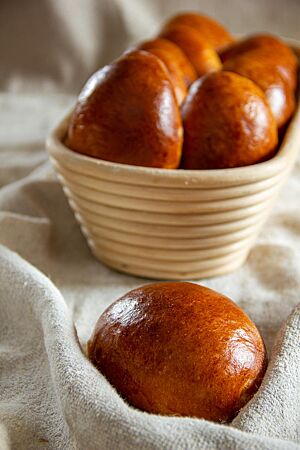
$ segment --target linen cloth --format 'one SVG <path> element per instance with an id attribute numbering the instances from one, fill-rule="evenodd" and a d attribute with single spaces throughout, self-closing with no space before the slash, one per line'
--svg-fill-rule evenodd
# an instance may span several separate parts
<path id="1" fill-rule="evenodd" d="M 17 2 L 4 1 L 0 7 L 0 46 L 3 56 L 0 74 L 0 242 L 0 376 L 0 449 L 125 449 L 300 449 L 300 309 L 298 305 L 300 297 L 300 158 L 282 191 L 272 214 L 244 266 L 232 274 L 200 282 L 236 300 L 257 324 L 266 342 L 270 358 L 268 370 L 263 383 L 257 394 L 230 425 L 221 425 L 193 418 L 162 417 L 138 411 L 127 404 L 85 357 L 85 344 L 100 313 L 114 300 L 129 290 L 150 281 L 120 274 L 106 267 L 92 257 L 47 158 L 43 142 L 49 130 L 74 102 L 76 91 L 91 72 L 135 40 L 152 33 L 163 18 L 176 8 L 186 6 L 179 2 L 74 1 L 28 1 L 26 7 L 20 9 Z M 212 2 L 194 2 L 189 3 L 222 19 L 236 31 L 250 32 L 261 27 L 297 38 L 300 4 L 291 0 L 283 10 L 280 2 Z M 14 31 L 9 52 L 5 47 L 1 37 L 10 35 Z"/>

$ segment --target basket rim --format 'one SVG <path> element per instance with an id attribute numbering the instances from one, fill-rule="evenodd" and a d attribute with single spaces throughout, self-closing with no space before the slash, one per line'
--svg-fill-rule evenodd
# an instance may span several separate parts
<path id="1" fill-rule="evenodd" d="M 288 127 L 281 145 L 276 154 L 269 160 L 253 165 L 233 168 L 204 170 L 193 170 L 153 168 L 116 163 L 95 158 L 78 153 L 70 149 L 63 143 L 63 139 L 66 133 L 69 117 L 69 113 L 47 137 L 46 146 L 48 151 L 56 160 L 56 157 L 67 158 L 94 168 L 102 168 L 108 171 L 122 173 L 129 178 L 133 175 L 142 177 L 150 177 L 159 180 L 163 178 L 165 181 L 170 180 L 175 180 L 184 182 L 190 179 L 201 181 L 220 181 L 220 175 L 223 181 L 230 180 L 242 181 L 244 178 L 256 180 L 260 178 L 264 178 L 275 175 L 288 165 L 292 157 L 295 156 L 298 150 L 295 145 L 290 145 L 294 140 L 300 138 L 300 104 L 291 122 Z"/>

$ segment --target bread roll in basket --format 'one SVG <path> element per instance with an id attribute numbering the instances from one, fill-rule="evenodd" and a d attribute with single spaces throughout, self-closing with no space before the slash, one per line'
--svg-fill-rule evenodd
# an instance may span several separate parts
<path id="1" fill-rule="evenodd" d="M 254 165 L 236 168 L 212 170 L 168 170 L 119 164 L 89 157 L 70 150 L 62 143 L 66 134 L 69 115 L 51 133 L 47 140 L 47 147 L 50 157 L 71 207 L 93 254 L 104 263 L 117 270 L 130 274 L 149 278 L 174 280 L 197 279 L 228 273 L 242 265 L 270 212 L 281 186 L 292 168 L 300 145 L 300 111 L 298 100 L 297 109 L 288 127 L 278 152 L 270 160 Z M 299 54 L 300 45 L 293 43 L 294 50 Z"/>

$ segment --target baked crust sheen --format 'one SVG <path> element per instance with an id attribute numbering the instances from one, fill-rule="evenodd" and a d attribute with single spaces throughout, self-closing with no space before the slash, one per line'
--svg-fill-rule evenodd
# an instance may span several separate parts
<path id="1" fill-rule="evenodd" d="M 143 410 L 156 414 L 198 417 L 221 422 L 230 420 L 249 399 L 260 385 L 266 366 L 266 355 L 263 341 L 255 325 L 241 309 L 228 298 L 214 291 L 199 285 L 183 282 L 150 284 L 131 291 L 112 304 L 100 317 L 88 345 L 88 356 L 93 363 L 129 403 Z"/>
<path id="2" fill-rule="evenodd" d="M 173 86 L 166 68 L 159 58 L 145 51 L 134 51 L 123 56 L 94 74 L 82 90 L 69 124 L 66 145 L 73 150 L 86 155 L 113 162 L 133 165 L 172 169 L 177 168 L 180 163 L 183 135 L 180 113 Z"/>
<path id="3" fill-rule="evenodd" d="M 275 120 L 262 90 L 249 79 L 232 72 L 221 71 L 207 76 L 194 83 L 187 97 L 182 109 L 184 132 L 183 159 L 183 169 L 215 169 L 230 168 L 256 164 L 272 157 L 275 153 L 278 140 L 278 134 Z"/>

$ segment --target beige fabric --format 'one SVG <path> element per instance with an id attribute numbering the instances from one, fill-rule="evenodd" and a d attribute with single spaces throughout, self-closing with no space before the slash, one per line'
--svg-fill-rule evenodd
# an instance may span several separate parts
<path id="1" fill-rule="evenodd" d="M 0 88 L 16 92 L 36 92 L 37 86 L 43 90 L 76 93 L 91 73 L 117 56 L 129 45 L 139 40 L 152 36 L 159 28 L 164 19 L 177 10 L 188 9 L 200 10 L 220 20 L 235 33 L 251 33 L 257 31 L 268 31 L 294 38 L 300 38 L 299 16 L 300 6 L 298 0 L 135 0 L 27 0 L 23 2 L 16 0 L 2 0 L 0 4 Z"/>
<path id="2" fill-rule="evenodd" d="M 285 321 L 299 301 L 300 283 L 300 159 L 289 179 L 270 218 L 244 267 L 232 274 L 203 282 L 231 297 L 241 305 L 261 329 L 271 356 L 268 374 L 257 396 L 240 414 L 231 426 L 223 426 L 199 420 L 161 417 L 140 412 L 128 406 L 85 358 L 76 339 L 73 320 L 83 349 L 98 316 L 106 306 L 123 293 L 148 281 L 116 273 L 93 259 L 44 153 L 44 140 L 47 132 L 73 103 L 74 97 L 68 94 L 77 91 L 92 70 L 118 53 L 128 43 L 155 30 L 158 24 L 171 10 L 185 6 L 183 2 L 62 0 L 21 2 L 5 0 L 0 3 L 0 45 L 1 53 L 0 82 L 3 92 L 0 96 L 0 242 L 3 246 L 0 250 L 0 423 L 0 448 L 27 449 L 45 448 L 56 449 L 215 449 L 289 449 L 300 448 L 299 308 Z M 214 12 L 238 32 L 266 28 L 299 38 L 298 20 L 300 3 L 290 0 L 283 5 L 277 1 L 211 1 L 193 2 L 207 12 Z M 275 337 L 283 326 L 274 346 Z"/>

